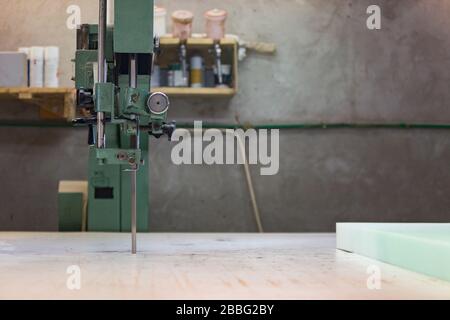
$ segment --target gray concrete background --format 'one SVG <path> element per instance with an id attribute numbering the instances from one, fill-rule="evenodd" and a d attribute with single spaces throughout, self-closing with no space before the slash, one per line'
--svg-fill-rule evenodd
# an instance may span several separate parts
<path id="1" fill-rule="evenodd" d="M 230 11 L 228 31 L 248 40 L 277 42 L 279 52 L 273 57 L 252 54 L 240 66 L 240 92 L 233 100 L 173 99 L 171 118 L 181 121 L 198 120 L 225 122 L 280 123 L 338 122 L 407 122 L 450 123 L 448 82 L 450 78 L 450 0 L 390 0 L 378 1 L 354 0 L 276 0 L 220 1 L 177 0 L 157 2 L 170 10 L 184 8 L 196 12 L 195 32 L 203 30 L 202 13 L 209 8 L 222 7 Z M 275 177 L 260 177 L 258 168 L 252 168 L 263 221 L 268 231 L 332 231 L 337 221 L 448 221 L 450 182 L 448 175 L 449 144 L 446 130 L 297 130 L 281 132 L 281 172 Z M 2 182 L 0 197 L 0 230 L 57 230 L 56 195 L 59 180 L 86 178 L 86 132 L 76 129 L 0 128 L 0 175 Z M 163 141 L 151 142 L 151 228 L 155 231 L 255 231 L 242 166 L 175 166 L 170 163 L 170 145 Z M 63 85 L 71 85 L 72 66 L 70 62 L 75 48 L 75 32 L 65 28 L 68 4 L 80 4 L 82 11 L 82 22 L 95 22 L 98 1 L 34 0 L 0 1 L 0 50 L 15 50 L 18 46 L 57 45 L 61 48 L 61 77 Z M 383 11 L 382 31 L 370 31 L 365 27 L 366 9 L 371 4 L 379 4 Z M 1 117 L 15 117 L 30 109 L 1 103 Z"/>

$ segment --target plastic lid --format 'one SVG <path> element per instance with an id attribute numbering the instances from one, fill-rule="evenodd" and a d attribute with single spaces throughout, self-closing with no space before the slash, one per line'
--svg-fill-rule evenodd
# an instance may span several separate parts
<path id="1" fill-rule="evenodd" d="M 224 20 L 226 19 L 228 15 L 227 11 L 220 9 L 216 9 L 218 8 L 207 11 L 205 14 L 205 18 L 212 20 Z"/>
<path id="2" fill-rule="evenodd" d="M 165 8 L 157 6 L 154 6 L 154 15 L 158 17 L 165 16 L 167 14 L 167 10 Z"/>
<path id="3" fill-rule="evenodd" d="M 176 22 L 186 24 L 188 24 L 192 22 L 194 17 L 193 13 L 189 11 L 185 10 L 180 10 L 173 12 L 172 17 L 172 19 Z"/>

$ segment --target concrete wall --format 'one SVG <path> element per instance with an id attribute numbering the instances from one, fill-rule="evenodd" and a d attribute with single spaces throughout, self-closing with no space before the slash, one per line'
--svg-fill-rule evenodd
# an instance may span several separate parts
<path id="1" fill-rule="evenodd" d="M 251 54 L 240 66 L 240 92 L 233 100 L 173 99 L 171 118 L 178 120 L 199 120 L 223 122 L 281 123 L 328 122 L 407 122 L 450 123 L 448 80 L 450 76 L 450 1 L 436 0 L 276 0 L 220 1 L 176 0 L 157 2 L 170 10 L 184 8 L 196 12 L 195 31 L 201 32 L 203 28 L 201 14 L 208 8 L 223 7 L 231 12 L 227 30 L 249 40 L 277 42 L 279 52 L 273 57 Z M 260 177 L 258 168 L 252 168 L 264 225 L 268 231 L 332 231 L 336 221 L 449 221 L 450 183 L 447 163 L 449 156 L 448 130 L 298 130 L 281 132 L 281 172 L 275 177 Z M 82 179 L 86 177 L 86 132 L 75 129 L 0 128 L 0 176 L 4 180 L 0 200 L 0 230 L 55 230 L 57 225 L 56 206 L 57 181 L 63 179 Z M 255 231 L 242 166 L 175 166 L 170 163 L 170 145 L 163 141 L 153 142 L 151 148 L 151 228 L 156 231 Z M 70 85 L 75 33 L 65 27 L 68 4 L 80 4 L 83 22 L 94 22 L 97 14 L 96 1 L 36 0 L 0 1 L 0 50 L 15 50 L 18 46 L 41 45 L 59 45 L 62 51 L 61 76 L 63 85 Z M 365 24 L 367 6 L 376 3 L 383 8 L 382 31 L 369 31 Z M 17 113 L 18 108 L 8 105 L 0 113 L 4 116 Z"/>

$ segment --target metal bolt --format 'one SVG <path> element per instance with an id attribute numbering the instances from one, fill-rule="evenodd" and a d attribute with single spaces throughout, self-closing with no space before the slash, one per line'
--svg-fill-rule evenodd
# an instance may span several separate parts
<path id="1" fill-rule="evenodd" d="M 133 103 L 137 103 L 139 99 L 139 94 L 134 94 L 131 96 L 131 100 Z"/>
<path id="2" fill-rule="evenodd" d="M 125 153 L 118 153 L 117 155 L 117 159 L 121 161 L 124 161 L 128 159 L 128 155 Z"/>

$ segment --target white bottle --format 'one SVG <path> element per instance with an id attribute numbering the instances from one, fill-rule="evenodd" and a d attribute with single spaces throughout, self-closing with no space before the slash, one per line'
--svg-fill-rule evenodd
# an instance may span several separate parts
<path id="1" fill-rule="evenodd" d="M 31 47 L 30 52 L 30 87 L 43 87 L 44 83 L 44 47 Z"/>
<path id="2" fill-rule="evenodd" d="M 154 36 L 162 37 L 162 36 L 166 35 L 167 32 L 166 27 L 166 18 L 167 12 L 165 8 L 156 6 L 154 8 Z"/>
<path id="3" fill-rule="evenodd" d="M 200 56 L 193 56 L 191 59 L 191 87 L 194 88 L 199 88 L 203 87 L 204 81 L 204 75 L 203 58 Z"/>
<path id="4" fill-rule="evenodd" d="M 59 47 L 46 47 L 44 56 L 45 58 L 45 62 L 44 81 L 45 87 L 56 88 L 59 86 L 58 70 L 59 66 Z"/>

